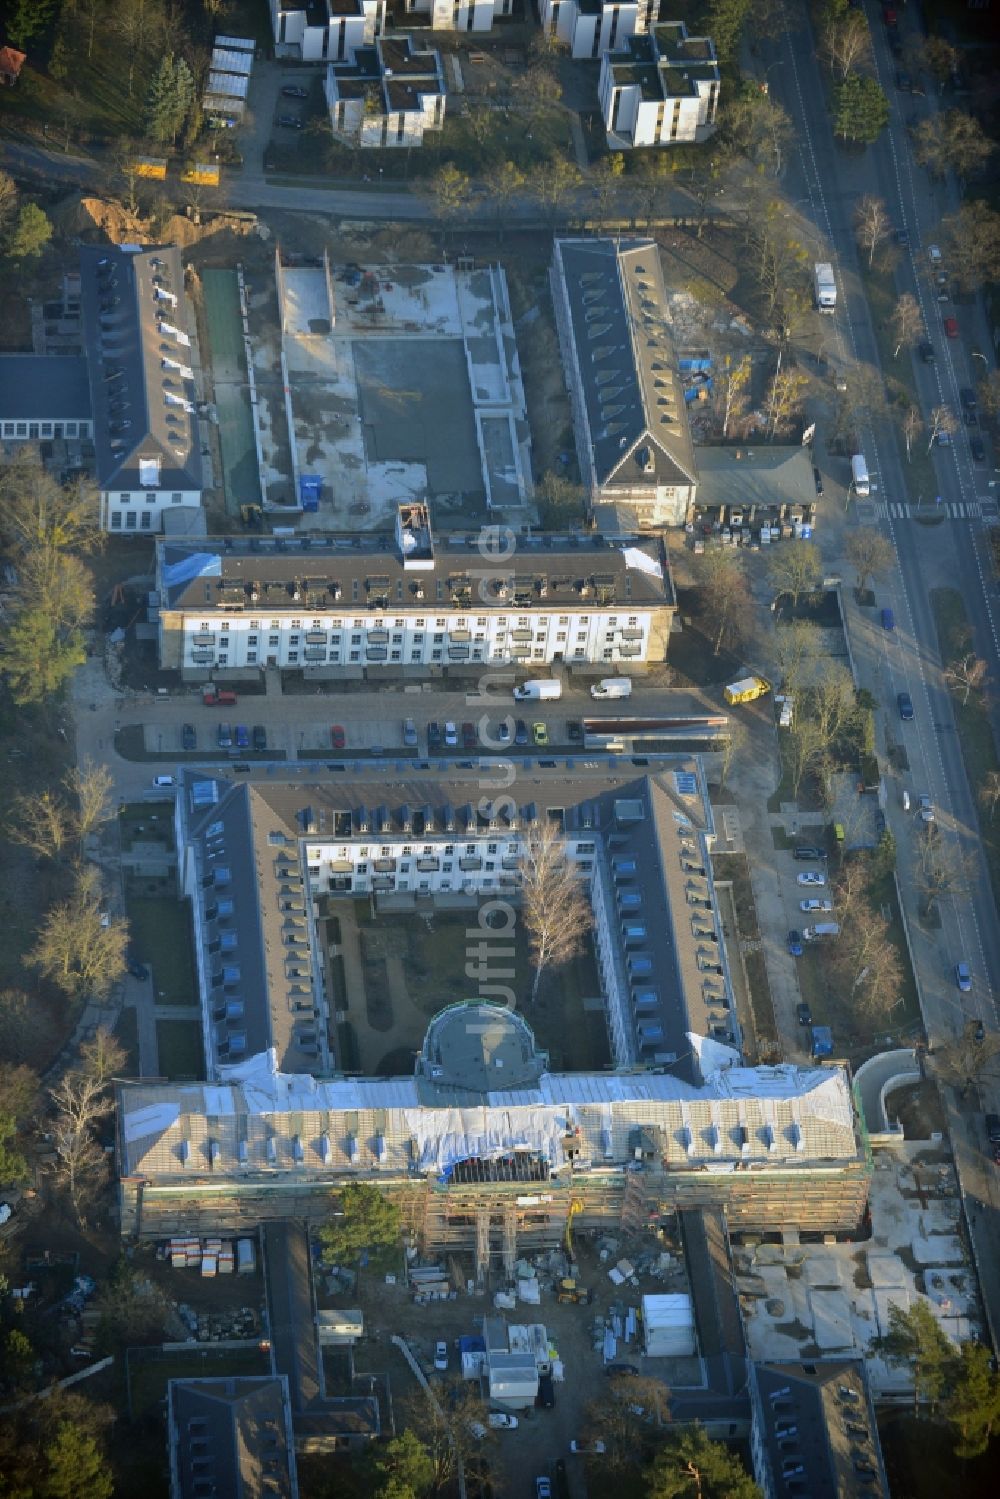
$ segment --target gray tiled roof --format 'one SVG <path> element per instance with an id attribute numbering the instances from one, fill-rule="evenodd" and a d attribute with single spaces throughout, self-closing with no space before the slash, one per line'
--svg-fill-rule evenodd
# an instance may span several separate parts
<path id="1" fill-rule="evenodd" d="M 91 415 L 91 402 L 86 359 L 80 356 L 40 355 L 15 353 L 0 355 L 0 420 L 88 420 Z"/>
<path id="2" fill-rule="evenodd" d="M 161 246 L 128 251 L 114 246 L 86 246 L 81 249 L 81 300 L 94 425 L 97 481 L 100 488 L 129 492 L 147 489 L 189 491 L 202 489 L 200 448 L 194 406 L 194 381 L 182 371 L 191 367 L 192 348 L 167 330 L 167 326 L 189 336 L 181 252 L 175 247 Z M 142 460 L 158 462 L 158 482 L 151 484 L 139 465 Z"/>
<path id="3" fill-rule="evenodd" d="M 266 1493 L 277 1499 L 296 1499 L 298 1488 L 286 1382 L 281 1377 L 244 1377 L 169 1380 L 168 1387 L 171 1476 L 171 1499 L 195 1499 L 207 1493 L 225 1495 L 229 1499 L 253 1499 Z"/>
<path id="4" fill-rule="evenodd" d="M 666 300 L 658 249 L 653 241 L 624 241 L 620 245 L 606 239 L 556 241 L 555 254 L 568 298 L 578 375 L 581 382 L 597 483 L 603 488 L 660 485 L 687 488 L 698 482 L 694 451 L 668 323 Z"/>
<path id="5" fill-rule="evenodd" d="M 848 1495 L 888 1496 L 889 1491 L 863 1362 L 851 1360 L 817 1360 L 801 1363 L 754 1364 L 754 1394 L 762 1449 L 775 1483 L 782 1483 L 782 1473 L 793 1468 L 800 1488 L 814 1499 L 839 1499 Z"/>
<path id="6" fill-rule="evenodd" d="M 764 506 L 812 503 L 816 500 L 810 453 L 801 445 L 775 445 L 751 442 L 732 446 L 707 446 L 698 448 L 699 485 L 697 499 L 697 508 L 723 505 Z"/>

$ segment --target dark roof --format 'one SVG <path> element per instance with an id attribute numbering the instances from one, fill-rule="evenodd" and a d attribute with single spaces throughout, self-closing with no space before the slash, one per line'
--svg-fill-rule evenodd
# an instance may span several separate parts
<path id="1" fill-rule="evenodd" d="M 483 553 L 481 533 L 452 534 L 434 542 L 433 565 L 416 569 L 407 566 L 390 533 L 367 533 L 330 536 L 307 535 L 288 539 L 239 536 L 201 541 L 164 541 L 157 546 L 161 607 L 178 610 L 332 609 L 344 613 L 366 609 L 430 611 L 438 607 L 474 611 L 551 608 L 558 602 L 577 609 L 603 602 L 606 607 L 675 605 L 665 543 L 657 536 L 622 538 L 588 534 L 518 536 L 514 558 L 499 557 L 495 567 L 503 594 L 484 584 L 490 558 Z"/>
<path id="2" fill-rule="evenodd" d="M 100 489 L 200 491 L 203 483 L 195 408 L 195 397 L 182 262 L 178 248 L 164 246 L 126 249 L 110 246 L 86 246 L 81 249 L 81 301 L 93 416 L 97 479 Z"/>
<path id="3" fill-rule="evenodd" d="M 15 353 L 0 355 L 0 420 L 87 420 L 92 415 L 87 360 L 81 356 L 39 355 Z"/>
<path id="4" fill-rule="evenodd" d="M 168 1381 L 171 1499 L 199 1499 L 205 1495 L 226 1495 L 228 1499 L 257 1499 L 266 1495 L 279 1499 L 297 1499 L 298 1487 L 286 1380 L 277 1376 L 259 1377 L 218 1377 Z"/>
<path id="5" fill-rule="evenodd" d="M 813 1362 L 753 1364 L 754 1416 L 761 1439 L 761 1447 L 777 1485 L 783 1485 L 783 1474 L 797 1482 L 795 1491 L 809 1494 L 810 1499 L 846 1499 L 850 1495 L 888 1499 L 889 1490 L 883 1465 L 874 1413 L 863 1365 L 860 1361 L 819 1359 Z"/>
<path id="6" fill-rule="evenodd" d="M 669 328 L 666 298 L 657 244 L 650 240 L 614 242 L 608 239 L 557 240 L 554 253 L 569 307 L 576 368 L 573 375 L 581 384 L 596 482 L 603 489 L 618 486 L 628 491 L 656 484 L 689 488 L 697 483 L 694 451 Z"/>
<path id="7" fill-rule="evenodd" d="M 812 460 L 808 450 L 800 444 L 774 445 L 761 441 L 729 446 L 708 445 L 697 449 L 699 478 L 697 508 L 739 504 L 767 507 L 782 504 L 812 504 L 816 501 Z"/>
<path id="8" fill-rule="evenodd" d="M 352 62 L 344 64 L 331 64 L 329 70 L 338 97 L 345 99 L 363 97 L 367 86 L 380 86 L 386 111 L 398 111 L 419 109 L 421 96 L 444 93 L 438 53 L 434 49 L 416 50 L 409 35 L 378 38 L 373 45 L 355 49 Z"/>
<path id="9" fill-rule="evenodd" d="M 201 908 L 195 923 L 216 944 L 232 944 L 207 955 L 214 983 L 207 999 L 212 1008 L 210 1077 L 218 1065 L 241 1061 L 273 1045 L 280 1071 L 322 1074 L 329 1070 L 323 1022 L 313 1018 L 305 848 L 309 840 L 348 845 L 373 841 L 377 810 L 386 814 L 394 841 L 454 842 L 489 837 L 478 762 L 466 770 L 451 761 L 444 776 L 421 777 L 413 765 L 399 766 L 387 783 L 385 768 L 370 778 L 320 775 L 306 784 L 289 779 L 237 783 L 196 769 L 182 772 L 183 841 L 193 845 Z M 686 1081 L 699 1077 L 687 1032 L 710 1036 L 733 1025 L 726 959 L 701 835 L 710 831 L 710 813 L 691 760 L 681 756 L 641 775 L 622 764 L 535 772 L 535 781 L 509 809 L 510 793 L 497 799 L 501 830 L 559 810 L 565 831 L 600 844 L 603 900 L 619 914 L 611 920 L 622 932 L 612 956 L 623 993 L 646 993 L 631 1043 L 642 1060 L 661 1062 Z M 238 1048 L 218 1051 L 233 1031 L 243 1039 Z M 626 938 L 624 923 L 641 923 L 645 933 Z M 408 808 L 411 831 L 404 833 L 400 815 Z M 424 826 L 423 808 L 431 808 L 431 824 Z M 243 1007 L 229 1019 L 226 1005 Z"/>
<path id="10" fill-rule="evenodd" d="M 744 1390 L 746 1379 L 746 1344 L 730 1256 L 725 1218 L 721 1211 L 681 1211 L 679 1221 L 696 1322 L 699 1353 L 705 1362 L 709 1382 L 716 1394 L 731 1397 Z"/>

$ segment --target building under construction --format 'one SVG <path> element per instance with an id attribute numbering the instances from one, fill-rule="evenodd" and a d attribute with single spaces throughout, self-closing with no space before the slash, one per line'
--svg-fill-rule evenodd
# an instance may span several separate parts
<path id="1" fill-rule="evenodd" d="M 247 1229 L 264 1221 L 293 1218 L 321 1222 L 335 1207 L 339 1189 L 353 1180 L 376 1183 L 399 1203 L 408 1237 L 426 1252 L 463 1251 L 473 1256 L 479 1278 L 502 1267 L 510 1273 L 517 1255 L 555 1246 L 572 1231 L 642 1231 L 681 1209 L 723 1208 L 732 1232 L 853 1232 L 865 1212 L 871 1163 L 845 1072 L 839 1068 L 720 1068 L 696 1084 L 649 1070 L 591 1074 L 551 1074 L 524 1018 L 502 1006 L 472 1002 L 446 1008 L 432 1020 L 413 1077 L 329 1080 L 277 1072 L 272 1050 L 224 1071 L 220 1082 L 191 1085 L 127 1084 L 120 1088 L 118 1118 L 122 1233 L 145 1238 Z"/>

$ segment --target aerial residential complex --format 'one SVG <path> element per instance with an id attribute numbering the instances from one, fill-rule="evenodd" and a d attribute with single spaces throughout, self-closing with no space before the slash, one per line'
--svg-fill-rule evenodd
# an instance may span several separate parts
<path id="1" fill-rule="evenodd" d="M 543 30 L 566 45 L 574 59 L 597 59 L 605 52 L 620 47 L 634 34 L 644 33 L 655 20 L 658 9 L 658 0 L 597 0 L 541 0 L 540 17 Z"/>
<path id="2" fill-rule="evenodd" d="M 602 53 L 599 98 L 611 149 L 666 145 L 704 140 L 714 130 L 720 90 L 720 74 L 713 43 L 707 38 L 690 38 L 682 22 L 655 25 L 645 34 L 636 34 Z"/>
<path id="3" fill-rule="evenodd" d="M 280 0 L 269 0 L 276 56 L 298 58 L 304 61 L 351 61 L 357 48 L 371 44 L 385 29 L 387 0 L 321 0 L 317 3 L 283 5 Z"/>
<path id="4" fill-rule="evenodd" d="M 445 116 L 446 93 L 440 53 L 433 49 L 418 50 L 409 36 L 396 34 L 391 38 L 379 37 L 371 45 L 355 46 L 349 61 L 329 64 L 324 85 L 333 133 L 363 147 L 406 148 L 422 145 L 425 131 L 442 129 Z"/>
<path id="5" fill-rule="evenodd" d="M 517 540 L 503 530 L 433 539 L 426 506 L 411 505 L 399 508 L 393 545 L 384 534 L 166 542 L 157 549 L 160 664 L 196 680 L 228 672 L 261 672 L 266 666 L 331 671 L 409 667 L 433 671 L 479 663 L 531 666 L 559 661 L 577 667 L 664 660 L 675 603 L 666 550 L 660 538 L 542 534 Z"/>

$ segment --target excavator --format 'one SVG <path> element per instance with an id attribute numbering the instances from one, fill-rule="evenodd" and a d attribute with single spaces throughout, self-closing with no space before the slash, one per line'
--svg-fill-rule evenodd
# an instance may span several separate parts
<path id="1" fill-rule="evenodd" d="M 576 1283 L 575 1279 L 568 1277 L 561 1280 L 557 1288 L 557 1302 L 562 1303 L 588 1305 L 592 1300 L 592 1292 Z M 583 1202 L 579 1199 L 573 1199 L 569 1205 L 563 1243 L 567 1258 L 573 1260 L 573 1223 L 576 1216 L 583 1211 Z"/>

